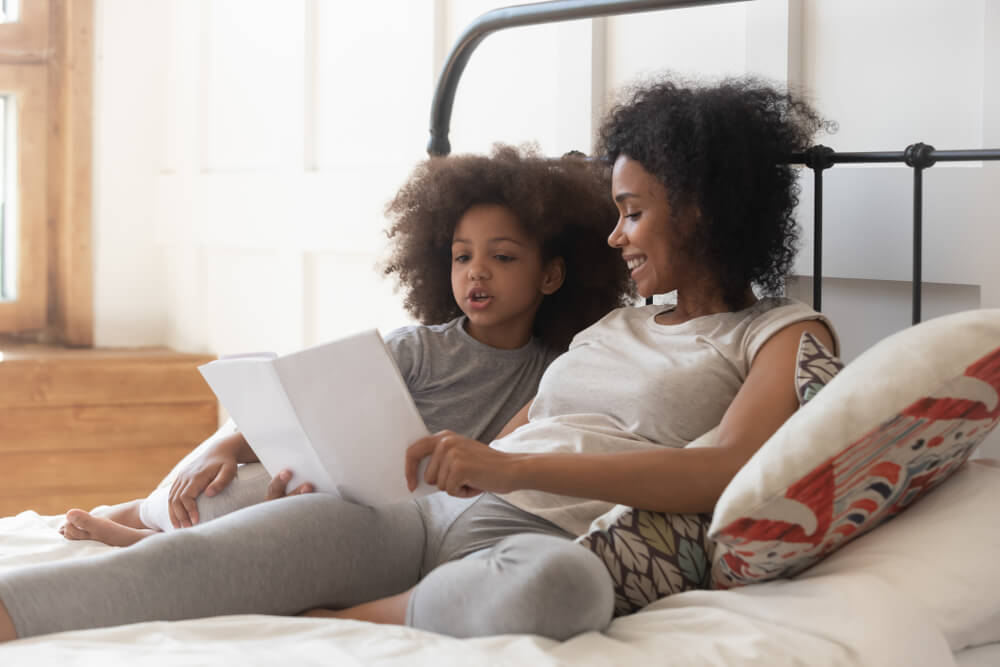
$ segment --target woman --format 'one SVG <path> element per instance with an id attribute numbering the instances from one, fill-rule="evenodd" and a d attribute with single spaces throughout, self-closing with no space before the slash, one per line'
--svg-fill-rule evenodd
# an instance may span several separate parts
<path id="1" fill-rule="evenodd" d="M 544 374 L 537 395 L 489 446 L 445 430 L 412 445 L 404 466 L 412 489 L 420 463 L 429 458 L 424 477 L 445 492 L 391 507 L 366 508 L 314 493 L 259 505 L 178 533 L 154 536 L 129 549 L 71 563 L 27 568 L 0 576 L 0 639 L 117 623 L 241 613 L 308 614 L 397 623 L 459 636 L 528 632 L 559 639 L 606 627 L 613 613 L 612 583 L 599 558 L 571 541 L 614 503 L 667 512 L 709 512 L 735 473 L 797 407 L 792 378 L 799 338 L 807 330 L 834 350 L 835 338 L 824 317 L 802 305 L 780 298 L 757 299 L 751 287 L 775 292 L 791 265 L 796 232 L 792 216 L 797 191 L 787 155 L 805 148 L 822 122 L 804 103 L 751 80 L 704 87 L 661 82 L 636 91 L 629 102 L 613 110 L 601 129 L 601 151 L 612 167 L 612 195 L 621 214 L 608 242 L 620 251 L 642 296 L 677 290 L 677 306 L 618 309 L 579 335 Z M 684 445 L 719 424 L 716 446 L 685 449 Z"/>

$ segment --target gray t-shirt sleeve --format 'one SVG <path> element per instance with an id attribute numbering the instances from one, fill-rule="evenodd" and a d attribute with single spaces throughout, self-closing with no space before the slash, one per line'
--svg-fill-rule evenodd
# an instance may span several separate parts
<path id="1" fill-rule="evenodd" d="M 397 366 L 403 379 L 411 393 L 420 387 L 423 362 L 423 345 L 420 339 L 420 328 L 413 326 L 407 326 L 392 331 L 384 339 L 387 347 Z"/>

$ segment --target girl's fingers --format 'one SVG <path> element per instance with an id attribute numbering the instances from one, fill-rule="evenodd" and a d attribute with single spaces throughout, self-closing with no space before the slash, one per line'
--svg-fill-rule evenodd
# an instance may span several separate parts
<path id="1" fill-rule="evenodd" d="M 187 513 L 181 501 L 181 495 L 185 489 L 183 483 L 177 490 L 176 494 L 172 494 L 169 505 L 169 511 L 172 525 L 176 529 L 182 528 L 187 520 Z"/>
<path id="2" fill-rule="evenodd" d="M 286 495 L 287 484 L 292 475 L 290 471 L 286 469 L 281 471 L 276 475 L 272 479 L 268 485 L 266 499 L 269 500 L 280 498 Z"/>
<path id="3" fill-rule="evenodd" d="M 192 480 L 187 480 L 182 487 L 175 504 L 181 528 L 189 527 L 193 525 L 191 518 L 191 511 L 193 503 L 191 498 L 192 490 Z M 196 504 L 194 508 L 196 511 Z"/>
<path id="4" fill-rule="evenodd" d="M 186 527 L 190 527 L 197 523 L 197 504 L 195 499 L 189 495 L 182 495 L 181 502 L 186 512 L 186 520 L 183 525 Z"/>
<path id="5" fill-rule="evenodd" d="M 226 465 L 221 465 L 212 482 L 205 488 L 205 495 L 211 497 L 225 489 L 231 482 L 235 476 L 236 471 L 235 467 L 231 467 Z"/>

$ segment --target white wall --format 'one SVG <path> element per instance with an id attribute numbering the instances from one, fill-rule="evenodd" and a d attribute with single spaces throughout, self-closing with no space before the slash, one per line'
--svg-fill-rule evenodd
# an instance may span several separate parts
<path id="1" fill-rule="evenodd" d="M 287 351 L 373 325 L 386 330 L 410 321 L 389 284 L 373 268 L 384 249 L 382 207 L 425 151 L 431 93 L 444 56 L 468 21 L 501 3 L 496 0 L 380 0 L 371 2 L 227 0 L 98 0 L 95 153 L 95 339 L 102 346 L 168 345 L 181 350 L 219 353 L 257 349 Z M 622 85 L 665 68 L 696 78 L 753 73 L 804 88 L 826 116 L 839 122 L 839 133 L 819 140 L 839 150 L 899 150 L 918 140 L 946 149 L 1000 146 L 1000 3 L 995 0 L 760 0 L 504 31 L 487 37 L 472 57 L 457 91 L 450 138 L 454 152 L 485 151 L 495 141 L 535 141 L 546 154 L 590 149 L 594 125 Z M 847 359 L 909 322 L 910 170 L 897 166 L 840 166 L 825 172 L 824 307 L 841 326 Z M 925 315 L 973 307 L 1000 307 L 999 164 L 937 165 L 925 173 Z M 800 219 L 807 233 L 790 293 L 810 300 L 812 180 L 804 177 Z"/>

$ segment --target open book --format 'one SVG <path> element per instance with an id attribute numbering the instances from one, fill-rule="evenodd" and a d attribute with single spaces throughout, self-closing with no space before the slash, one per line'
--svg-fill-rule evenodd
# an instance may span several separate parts
<path id="1" fill-rule="evenodd" d="M 372 506 L 413 498 L 437 490 L 424 483 L 412 494 L 407 488 L 405 477 L 405 449 L 428 432 L 406 386 L 378 331 L 374 329 L 282 356 L 266 353 L 228 356 L 201 366 L 199 370 L 271 476 L 287 468 L 295 473 L 287 488 L 292 489 L 305 482 L 311 482 L 317 491 L 336 494 L 349 501 Z"/>

